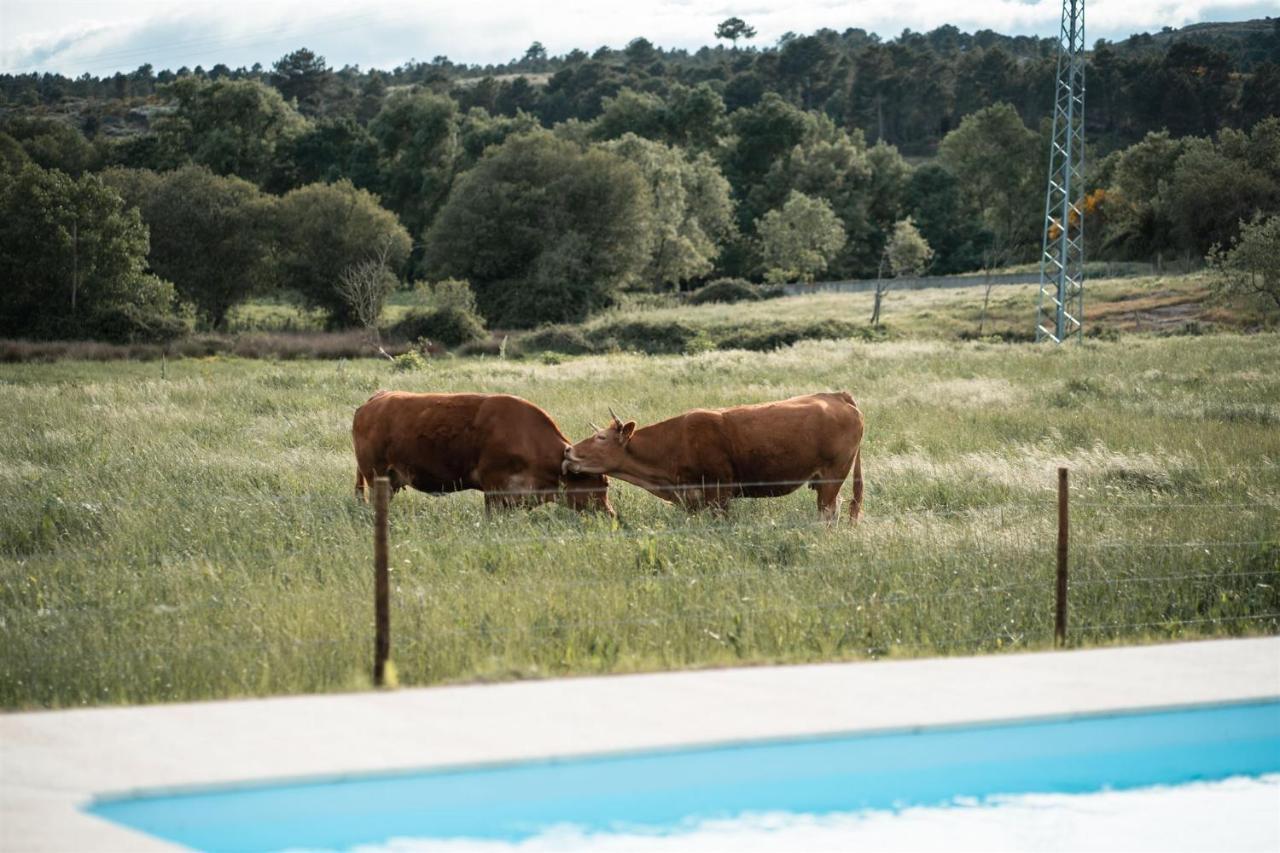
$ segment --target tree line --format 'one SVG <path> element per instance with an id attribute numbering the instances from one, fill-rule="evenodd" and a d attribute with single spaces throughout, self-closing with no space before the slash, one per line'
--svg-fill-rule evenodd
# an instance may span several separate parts
<path id="1" fill-rule="evenodd" d="M 492 109 L 459 97 L 478 88 L 422 84 L 382 90 L 360 115 L 323 110 L 332 75 L 322 59 L 304 49 L 277 61 L 272 85 L 248 77 L 183 75 L 163 85 L 146 132 L 92 139 L 72 123 L 28 111 L 8 112 L 0 124 L 0 279 L 10 292 L 0 308 L 0 335 L 25 337 L 155 338 L 224 325 L 233 306 L 258 294 L 279 291 L 324 314 L 333 327 L 368 324 L 369 305 L 396 287 L 415 287 L 442 322 L 512 328 L 579 320 L 615 301 L 622 290 L 680 290 L 725 277 L 778 281 L 988 269 L 1036 257 L 1039 246 L 1049 131 L 1042 115 L 1029 125 L 1016 104 L 1000 100 L 979 106 L 940 137 L 935 156 L 921 161 L 835 117 L 825 102 L 806 109 L 796 92 L 765 91 L 751 103 L 732 105 L 727 86 L 673 82 L 663 91 L 625 86 L 601 98 L 595 116 L 547 122 L 537 111 Z M 1280 120 L 1270 118 L 1206 137 L 1161 130 L 1090 162 L 1086 233 L 1092 257 L 1143 259 L 1231 245 L 1243 223 L 1280 209 Z M 720 51 L 735 61 L 762 62 L 764 52 Z"/>

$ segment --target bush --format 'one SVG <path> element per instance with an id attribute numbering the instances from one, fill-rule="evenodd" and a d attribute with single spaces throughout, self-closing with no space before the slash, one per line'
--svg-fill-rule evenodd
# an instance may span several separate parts
<path id="1" fill-rule="evenodd" d="M 717 345 L 717 349 L 741 349 L 757 351 L 768 351 L 792 345 L 802 340 L 821 340 L 842 339 L 865 336 L 864 328 L 851 323 L 835 320 L 825 320 L 803 323 L 791 323 L 741 327 L 730 329 L 721 335 Z"/>
<path id="2" fill-rule="evenodd" d="M 758 288 L 746 280 L 738 278 L 724 278 L 712 282 L 693 292 L 687 298 L 688 304 L 697 305 L 709 303 L 734 303 L 742 301 L 758 301 L 761 297 Z"/>
<path id="3" fill-rule="evenodd" d="M 410 350 L 397 356 L 392 360 L 393 368 L 397 372 L 408 372 L 421 370 L 426 368 L 428 364 L 425 358 L 416 350 Z"/>
<path id="4" fill-rule="evenodd" d="M 587 338 L 599 352 L 616 346 L 621 349 L 638 351 L 649 354 L 679 354 L 687 352 L 699 334 L 699 330 L 679 321 L 666 321 L 629 320 L 611 322 L 590 328 L 587 332 Z"/>
<path id="5" fill-rule="evenodd" d="M 523 350 L 534 352 L 553 352 L 572 355 L 594 353 L 596 349 L 579 328 L 563 325 L 546 326 L 520 337 L 520 343 Z"/>
<path id="6" fill-rule="evenodd" d="M 388 330 L 389 336 L 397 340 L 414 341 L 423 338 L 438 344 L 451 348 L 482 340 L 488 336 L 480 316 L 456 306 L 451 305 L 428 311 L 411 311 Z"/>

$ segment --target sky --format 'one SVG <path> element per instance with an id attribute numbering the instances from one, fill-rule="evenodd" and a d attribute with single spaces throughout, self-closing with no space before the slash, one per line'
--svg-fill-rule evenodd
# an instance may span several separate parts
<path id="1" fill-rule="evenodd" d="M 234 67 L 260 62 L 266 67 L 285 53 L 305 45 L 325 57 L 331 66 L 391 69 L 411 59 L 427 61 L 439 55 L 470 64 L 501 63 L 520 56 L 534 40 L 542 42 L 553 56 L 579 47 L 590 52 L 601 46 L 620 47 L 640 35 L 663 47 L 695 49 L 713 43 L 716 23 L 738 15 L 759 31 L 751 45 L 770 46 L 785 32 L 808 33 L 822 27 L 840 30 L 855 26 L 891 38 L 907 28 L 924 32 L 948 22 L 966 31 L 988 28 L 1005 34 L 1057 35 L 1061 0 L 816 0 L 528 0 L 474 0 L 470 2 L 334 0 L 225 0 L 204 4 L 127 0 L 0 0 L 0 72 L 50 71 L 75 76 L 85 73 L 101 76 L 151 63 L 155 70 L 221 63 Z M 1086 42 L 1203 21 L 1241 20 L 1275 14 L 1275 3 L 1255 0 L 1088 0 Z"/>

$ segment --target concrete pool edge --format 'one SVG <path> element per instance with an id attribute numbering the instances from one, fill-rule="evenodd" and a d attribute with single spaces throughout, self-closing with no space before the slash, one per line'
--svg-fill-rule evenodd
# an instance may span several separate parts
<path id="1" fill-rule="evenodd" d="M 1080 715 L 1280 697 L 1280 637 L 1012 655 L 717 670 L 203 703 L 16 713 L 0 716 L 0 847 L 6 850 L 174 849 L 165 843 L 81 812 L 95 796 L 216 785 L 383 773 L 759 740 Z"/>

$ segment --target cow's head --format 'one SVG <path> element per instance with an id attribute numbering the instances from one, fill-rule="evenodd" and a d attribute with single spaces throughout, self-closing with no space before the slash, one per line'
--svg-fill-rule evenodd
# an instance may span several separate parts
<path id="1" fill-rule="evenodd" d="M 616 518 L 616 513 L 609 501 L 608 494 L 608 478 L 598 474 L 574 473 L 564 469 L 561 479 L 564 494 L 564 501 L 571 508 L 578 511 L 600 511 Z"/>
<path id="2" fill-rule="evenodd" d="M 606 428 L 596 428 L 593 435 L 567 448 L 562 468 L 566 473 L 589 474 L 606 474 L 614 472 L 624 467 L 627 454 L 627 447 L 636 428 L 635 421 L 621 422 L 610 410 L 611 422 Z"/>

